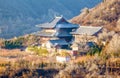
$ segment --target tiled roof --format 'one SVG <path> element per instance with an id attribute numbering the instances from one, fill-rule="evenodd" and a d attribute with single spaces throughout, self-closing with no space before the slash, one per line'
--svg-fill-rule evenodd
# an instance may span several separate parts
<path id="1" fill-rule="evenodd" d="M 62 17 L 55 17 L 53 21 L 46 23 L 37 25 L 38 27 L 45 28 L 54 28 L 57 23 L 62 19 L 64 18 Z"/>
<path id="2" fill-rule="evenodd" d="M 39 31 L 32 34 L 39 36 L 54 37 L 59 37 L 72 36 L 72 35 L 66 32 L 46 32 L 43 30 L 41 31 Z"/>
<path id="3" fill-rule="evenodd" d="M 63 39 L 59 39 L 55 40 L 50 40 L 49 42 L 53 45 L 68 45 L 70 43 L 68 43 Z"/>
<path id="4" fill-rule="evenodd" d="M 54 27 L 59 28 L 77 28 L 78 26 L 78 25 L 67 22 L 63 17 L 55 17 L 53 21 L 46 23 L 37 25 L 37 27 L 44 28 L 56 28 Z"/>
<path id="5" fill-rule="evenodd" d="M 39 36 L 44 36 L 53 37 L 55 33 L 51 32 L 46 32 L 43 30 L 41 31 L 39 31 L 32 34 Z"/>
<path id="6" fill-rule="evenodd" d="M 83 34 L 90 35 L 94 35 L 99 32 L 102 28 L 103 27 L 99 27 L 87 26 L 81 26 L 74 32 L 72 32 L 72 34 L 76 34 L 85 35 Z"/>

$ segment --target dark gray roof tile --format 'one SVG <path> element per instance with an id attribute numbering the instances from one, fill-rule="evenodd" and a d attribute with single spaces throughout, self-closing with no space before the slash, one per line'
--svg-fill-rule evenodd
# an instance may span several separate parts
<path id="1" fill-rule="evenodd" d="M 72 34 L 76 34 L 85 35 L 83 34 L 88 35 L 93 35 L 100 31 L 102 28 L 103 27 L 99 27 L 87 26 L 81 26 L 74 32 L 72 32 Z"/>

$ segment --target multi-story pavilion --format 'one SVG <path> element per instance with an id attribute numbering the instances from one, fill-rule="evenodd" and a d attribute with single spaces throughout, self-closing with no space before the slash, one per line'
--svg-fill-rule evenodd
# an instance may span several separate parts
<path id="1" fill-rule="evenodd" d="M 65 18 L 61 17 L 56 17 L 50 22 L 46 23 L 37 25 L 38 28 L 39 26 L 42 30 L 38 32 L 34 33 L 37 35 L 41 36 L 42 42 L 43 40 L 42 44 L 43 44 L 48 48 L 52 48 L 56 46 L 59 46 L 61 48 L 68 48 L 71 43 L 73 40 L 74 39 L 72 34 L 70 33 L 72 32 L 78 28 L 78 25 L 77 24 L 73 24 L 67 21 Z"/>

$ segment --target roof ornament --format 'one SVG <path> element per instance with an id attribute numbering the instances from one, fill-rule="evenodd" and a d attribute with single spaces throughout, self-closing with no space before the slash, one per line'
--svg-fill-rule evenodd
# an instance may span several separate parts
<path id="1" fill-rule="evenodd" d="M 63 15 L 60 16 L 63 17 Z"/>
<path id="2" fill-rule="evenodd" d="M 60 18 L 64 16 L 62 15 L 56 15 L 55 13 L 54 17 L 56 18 Z"/>

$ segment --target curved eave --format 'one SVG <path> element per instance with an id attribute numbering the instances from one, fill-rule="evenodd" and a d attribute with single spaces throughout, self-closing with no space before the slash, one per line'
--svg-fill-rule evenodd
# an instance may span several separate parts
<path id="1" fill-rule="evenodd" d="M 80 26 L 80 28 L 78 28 L 75 32 L 71 32 L 71 34 L 78 35 L 88 35 L 93 36 L 99 33 L 99 31 L 100 33 L 103 28 L 101 27 L 97 27 L 87 26 L 89 27 L 85 26 Z"/>
<path id="2" fill-rule="evenodd" d="M 95 36 L 100 32 L 92 33 L 94 34 L 84 33 L 77 33 L 73 32 L 70 34 L 77 35 L 84 35 L 91 36 Z"/>
<path id="3" fill-rule="evenodd" d="M 56 37 L 71 37 L 73 35 L 57 35 L 55 34 Z"/>
<path id="4" fill-rule="evenodd" d="M 38 34 L 35 36 L 46 37 L 53 37 L 55 36 L 49 35 L 38 35 Z"/>
<path id="5" fill-rule="evenodd" d="M 51 24 L 43 24 L 45 25 L 40 24 L 42 25 L 37 25 L 35 26 L 43 29 L 53 29 L 55 26 Z"/>
<path id="6" fill-rule="evenodd" d="M 34 33 L 33 34 L 37 36 L 48 37 L 53 37 L 54 35 L 54 33 L 48 33 L 43 31 L 39 31 Z"/>

